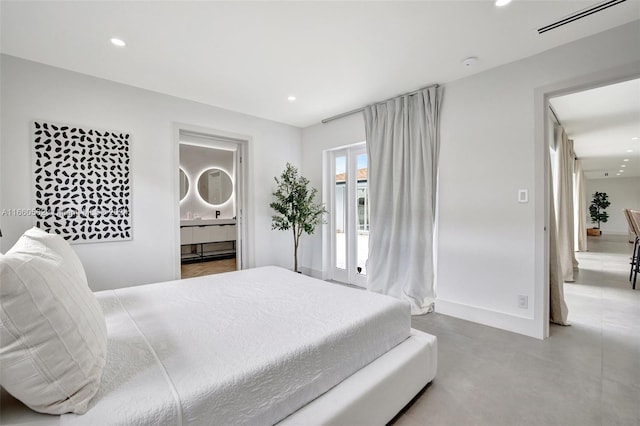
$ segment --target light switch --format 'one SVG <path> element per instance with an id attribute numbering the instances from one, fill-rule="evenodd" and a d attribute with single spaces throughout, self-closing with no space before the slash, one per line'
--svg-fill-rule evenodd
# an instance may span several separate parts
<path id="1" fill-rule="evenodd" d="M 528 190 L 526 189 L 519 189 L 518 192 L 518 202 L 521 203 L 528 203 Z"/>

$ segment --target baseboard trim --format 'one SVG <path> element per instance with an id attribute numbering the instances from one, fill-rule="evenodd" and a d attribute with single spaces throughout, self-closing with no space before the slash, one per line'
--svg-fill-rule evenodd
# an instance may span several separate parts
<path id="1" fill-rule="evenodd" d="M 438 298 L 435 303 L 435 312 L 461 319 L 512 332 L 539 339 L 543 339 L 541 332 L 536 325 L 534 319 L 526 316 L 519 316 L 502 312 L 494 311 L 478 307 L 445 300 Z"/>
<path id="2" fill-rule="evenodd" d="M 305 275 L 313 277 L 318 279 L 325 280 L 325 275 L 322 270 L 317 270 L 306 267 L 300 267 L 299 270 Z"/>

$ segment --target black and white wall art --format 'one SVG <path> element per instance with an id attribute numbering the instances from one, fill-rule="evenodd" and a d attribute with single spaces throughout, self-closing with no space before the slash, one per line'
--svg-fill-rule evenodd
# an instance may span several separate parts
<path id="1" fill-rule="evenodd" d="M 131 142 L 129 134 L 38 121 L 34 123 L 34 178 L 36 226 L 50 232 L 59 234 L 71 243 L 85 243 L 130 240 L 132 236 L 131 202 L 130 155 Z"/>

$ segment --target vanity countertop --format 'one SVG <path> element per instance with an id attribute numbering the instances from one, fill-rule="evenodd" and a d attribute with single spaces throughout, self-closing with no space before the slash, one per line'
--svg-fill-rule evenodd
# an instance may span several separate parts
<path id="1" fill-rule="evenodd" d="M 183 227 L 186 226 L 197 226 L 220 225 L 232 225 L 236 224 L 236 219 L 194 219 L 190 220 L 181 220 L 179 225 Z"/>

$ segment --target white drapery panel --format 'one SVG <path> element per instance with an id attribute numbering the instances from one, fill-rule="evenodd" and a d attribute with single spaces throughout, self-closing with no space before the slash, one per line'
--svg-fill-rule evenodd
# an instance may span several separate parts
<path id="1" fill-rule="evenodd" d="M 367 289 L 388 295 L 410 302 L 412 315 L 422 314 L 432 311 L 435 297 L 433 243 L 439 147 L 439 121 L 442 87 L 431 87 L 412 95 L 407 95 L 367 107 L 364 111 L 369 169 L 370 216 L 369 253 L 367 264 Z"/>
<path id="2" fill-rule="evenodd" d="M 586 183 L 581 159 L 576 159 L 574 165 L 574 204 L 575 240 L 574 244 L 577 251 L 584 252 L 588 251 L 586 230 L 587 226 L 586 219 L 587 215 L 586 198 Z"/>
<path id="3" fill-rule="evenodd" d="M 573 141 L 569 140 L 564 130 L 561 126 L 557 126 L 555 130 L 556 148 L 556 163 L 554 179 L 554 195 L 557 231 L 557 245 L 558 255 L 562 272 L 562 277 L 565 282 L 574 282 L 574 267 L 579 266 L 575 257 L 574 240 L 573 174 L 574 159 L 575 157 L 573 150 Z"/>
<path id="4" fill-rule="evenodd" d="M 564 286 L 558 248 L 558 230 L 556 224 L 556 213 L 554 197 L 551 197 L 549 220 L 549 277 L 550 321 L 557 324 L 564 325 L 568 325 L 567 319 L 568 317 L 568 309 L 564 297 Z"/>

